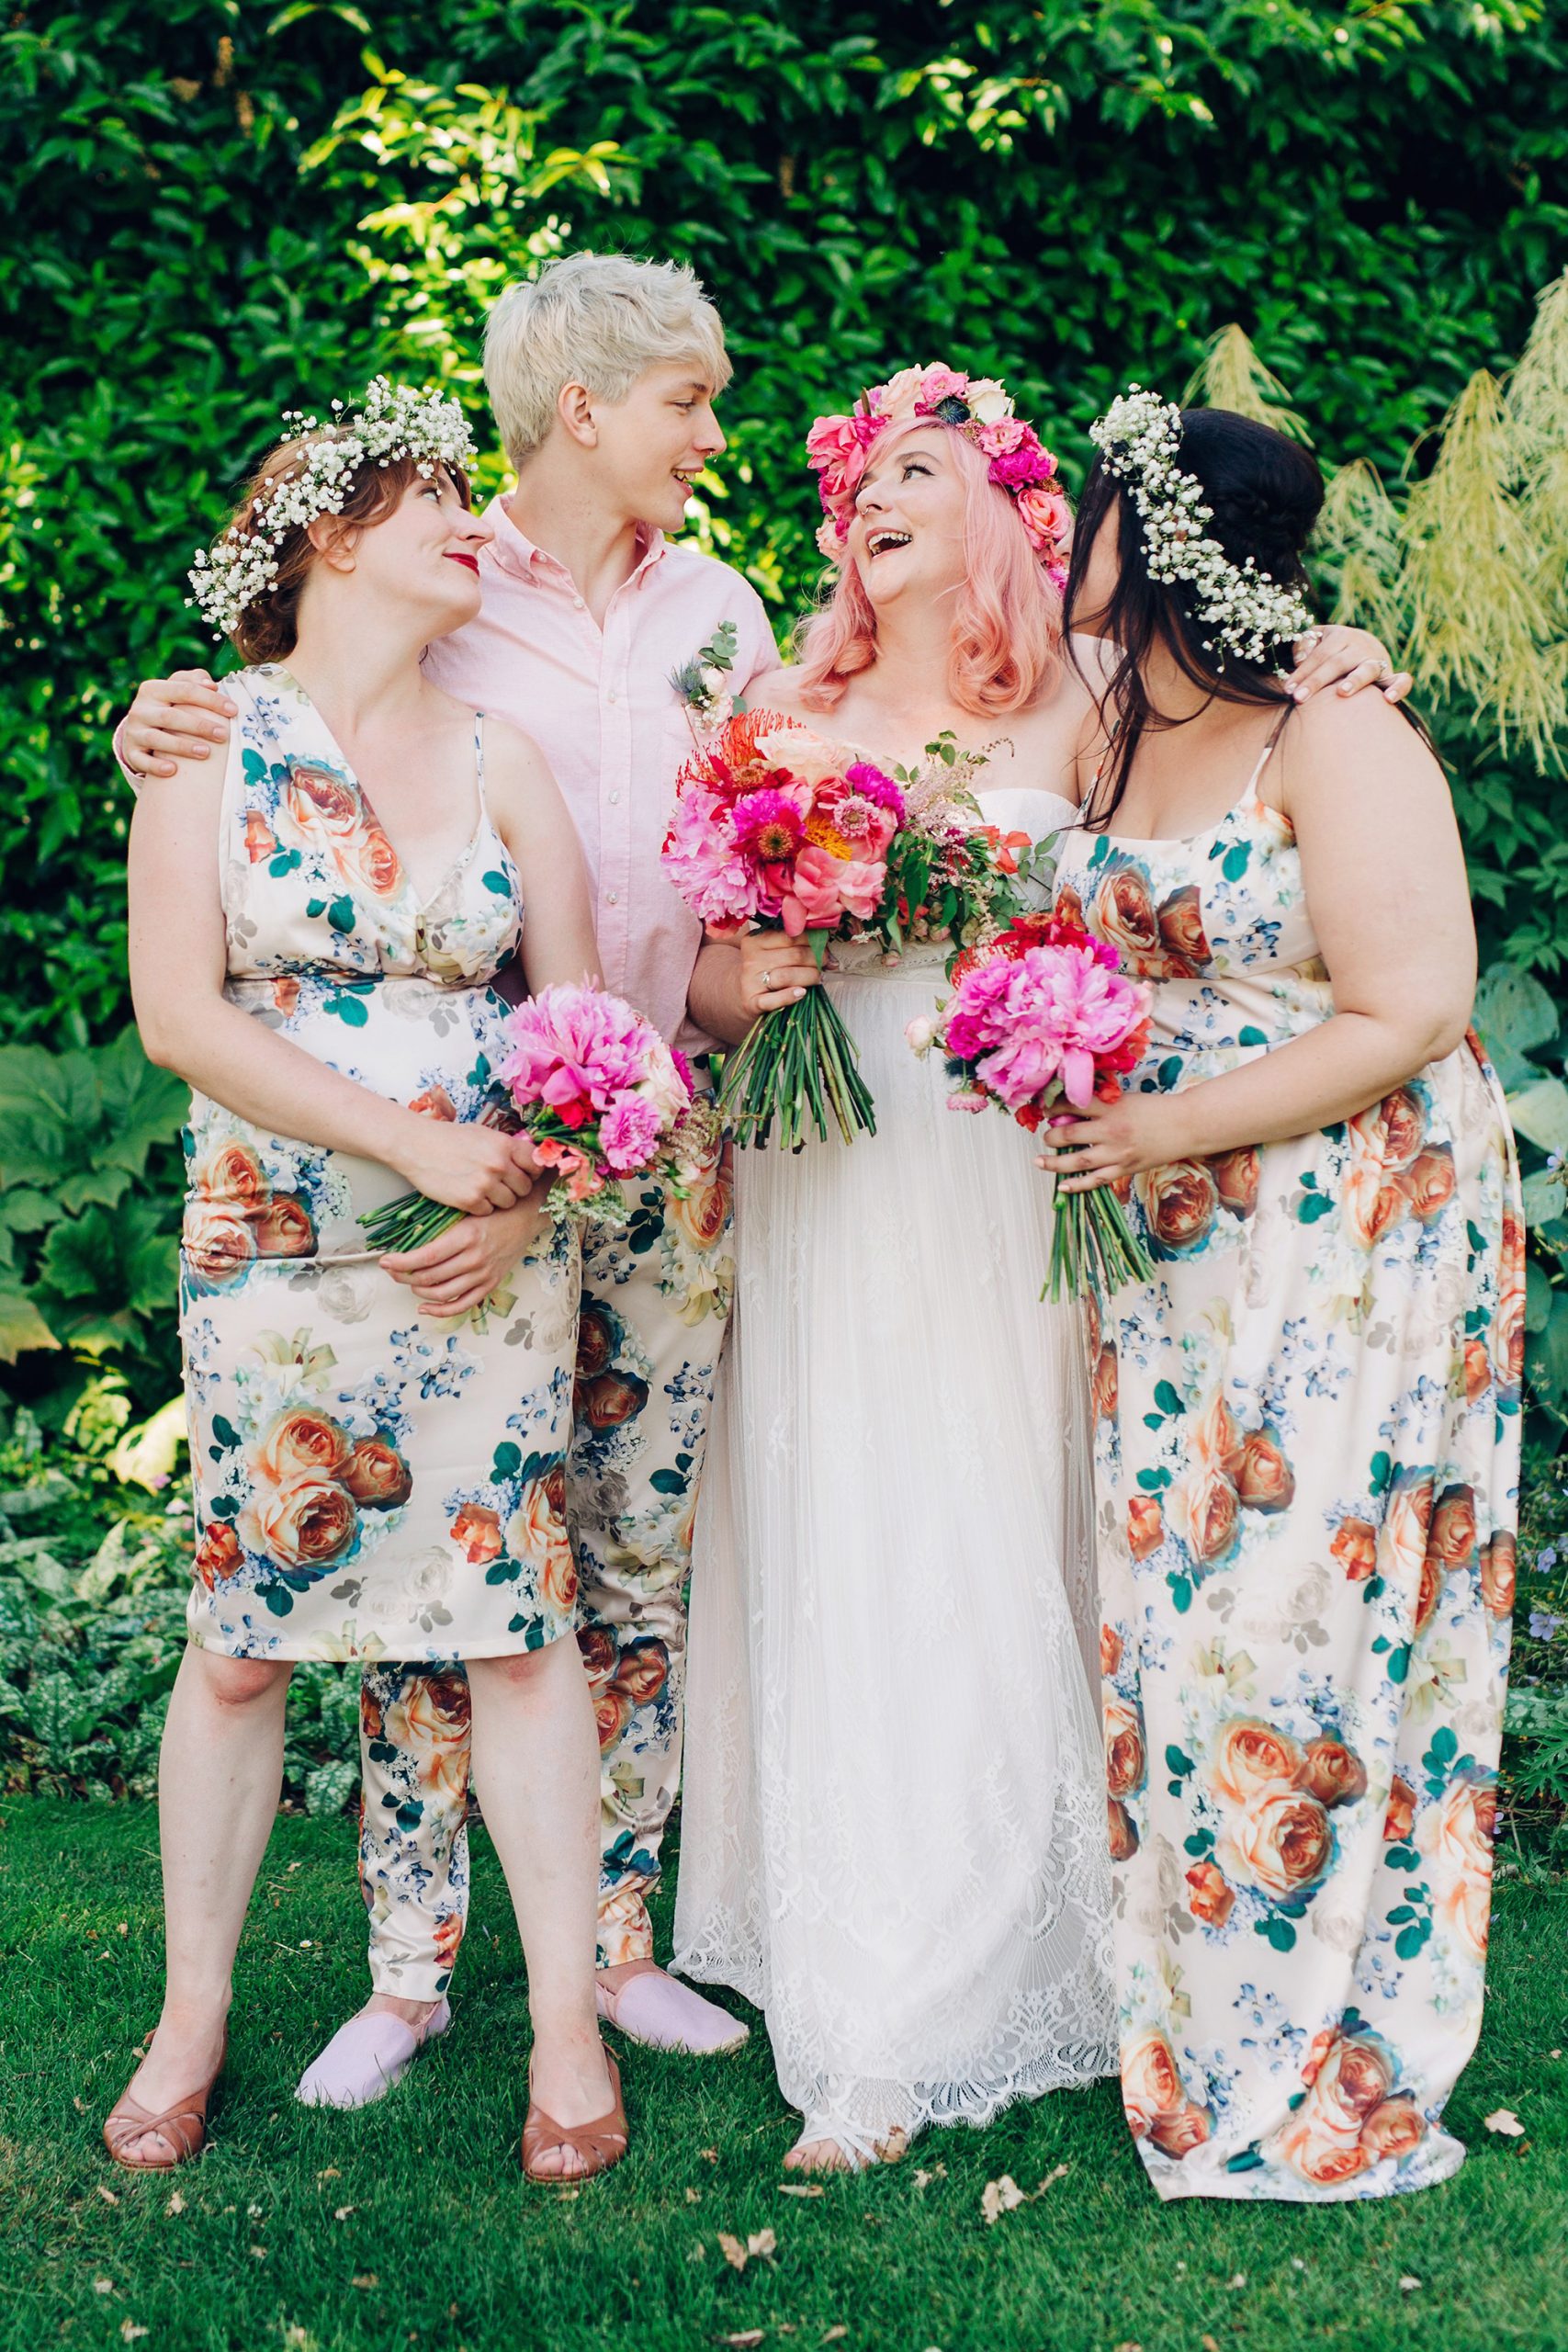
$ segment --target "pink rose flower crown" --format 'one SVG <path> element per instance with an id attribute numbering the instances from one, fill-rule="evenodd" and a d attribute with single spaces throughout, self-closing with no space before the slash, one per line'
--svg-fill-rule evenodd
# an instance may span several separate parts
<path id="1" fill-rule="evenodd" d="M 1014 414 L 1012 398 L 996 379 L 972 379 L 958 369 L 938 364 L 903 368 L 886 382 L 863 390 L 851 413 L 819 416 L 806 437 L 807 459 L 817 473 L 825 519 L 817 540 L 824 556 L 840 558 L 854 512 L 855 496 L 877 439 L 892 425 L 927 417 L 960 433 L 989 459 L 989 480 L 1009 493 L 1032 548 L 1058 590 L 1066 586 L 1072 514 L 1057 476 L 1057 462 L 1031 425 Z"/>

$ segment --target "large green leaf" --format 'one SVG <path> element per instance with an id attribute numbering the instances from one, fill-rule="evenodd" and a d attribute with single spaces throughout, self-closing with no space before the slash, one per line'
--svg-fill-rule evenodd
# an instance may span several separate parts
<path id="1" fill-rule="evenodd" d="M 189 1109 L 189 1088 L 183 1080 L 149 1061 L 134 1027 L 130 1027 L 97 1057 L 106 1132 L 102 1156 L 109 1165 L 139 1176 L 144 1167 L 149 1151 L 157 1143 L 174 1143 Z"/>
<path id="2" fill-rule="evenodd" d="M 1509 1095 L 1509 1108 L 1517 1131 L 1549 1152 L 1568 1156 L 1568 1084 L 1559 1078 L 1538 1078 L 1534 1082 Z"/>
<path id="3" fill-rule="evenodd" d="M 1502 963 L 1491 967 L 1483 977 L 1476 992 L 1473 1019 L 1506 1091 L 1525 1086 L 1539 1075 L 1528 1057 L 1555 1040 L 1562 1017 L 1551 994 L 1534 974 Z"/>
<path id="4" fill-rule="evenodd" d="M 0 1287 L 0 1363 L 14 1363 L 23 1354 L 31 1351 L 58 1349 L 60 1343 L 34 1300 L 23 1290 L 13 1285 Z"/>

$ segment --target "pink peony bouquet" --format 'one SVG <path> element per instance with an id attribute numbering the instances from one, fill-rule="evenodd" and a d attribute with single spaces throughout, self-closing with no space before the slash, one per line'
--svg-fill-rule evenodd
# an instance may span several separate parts
<path id="1" fill-rule="evenodd" d="M 1018 918 L 997 940 L 960 956 L 953 969 L 955 988 L 935 1019 L 910 1023 L 908 1042 L 922 1057 L 938 1046 L 957 1085 L 947 1100 L 951 1109 L 976 1113 L 995 1102 L 1030 1133 L 1099 1097 L 1111 1100 L 1147 1046 L 1150 990 L 1122 973 L 1115 951 L 1070 922 L 1042 916 Z M 1051 1299 L 1082 1296 L 1091 1285 L 1103 1295 L 1126 1283 L 1152 1280 L 1152 1268 L 1114 1188 L 1102 1186 L 1080 1193 L 1057 1191 L 1047 1287 Z"/>
<path id="2" fill-rule="evenodd" d="M 876 920 L 887 889 L 889 852 L 905 817 L 904 794 L 891 777 L 786 718 L 761 709 L 733 718 L 702 740 L 678 779 L 676 802 L 661 853 L 665 870 L 676 890 L 708 926 L 739 929 L 753 924 L 808 938 L 820 965 L 829 937 L 861 935 Z M 781 1143 L 794 1151 L 803 1148 L 808 1125 L 825 1140 L 829 1112 L 846 1142 L 859 1130 L 874 1132 L 874 1111 L 849 1035 L 828 992 L 813 988 L 799 1001 L 765 1016 L 727 1061 L 719 1108 L 742 1142 L 765 1146 L 777 1120 Z"/>
<path id="3" fill-rule="evenodd" d="M 503 1025 L 510 1050 L 496 1074 L 510 1092 L 520 1129 L 532 1138 L 536 1159 L 555 1172 L 547 1205 L 557 1221 L 626 1223 L 630 1212 L 621 1182 L 656 1169 L 668 1175 L 704 1114 L 694 1107 L 691 1068 L 641 1014 L 614 994 L 587 984 L 547 987 L 511 1013 Z M 374 1249 L 396 1251 L 414 1250 L 459 1220 L 463 1212 L 411 1193 L 360 1218 Z"/>

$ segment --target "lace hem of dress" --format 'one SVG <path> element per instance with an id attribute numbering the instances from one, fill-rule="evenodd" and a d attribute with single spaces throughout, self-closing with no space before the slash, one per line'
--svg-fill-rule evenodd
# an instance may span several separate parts
<path id="1" fill-rule="evenodd" d="M 833 940 L 827 944 L 826 960 L 829 968 L 857 977 L 895 976 L 912 969 L 943 965 L 954 950 L 951 937 L 936 940 L 909 942 L 897 955 L 889 955 L 877 939 Z"/>
<path id="2" fill-rule="evenodd" d="M 896 2132 L 911 2139 L 925 2129 L 962 2123 L 982 2129 L 1010 2104 L 1064 2088 L 1077 2088 L 1117 2074 L 1119 2064 L 1107 1986 L 1108 1952 L 1089 1956 L 1078 1972 L 1051 1987 L 1050 2014 L 1042 2018 L 1038 1997 L 1021 2005 L 1013 2023 L 1019 2042 L 1029 2051 L 985 2080 L 901 2081 L 848 2075 L 816 2075 L 807 2083 L 781 2084 L 785 2098 L 805 2117 L 804 2139 L 836 2139 L 846 2151 L 867 2162 Z M 671 1970 L 691 1981 L 726 1985 L 768 2015 L 761 1936 L 758 1926 L 728 1912 L 711 1912 L 700 1941 L 675 1951 Z M 1103 2032 L 1084 2033 L 1086 2020 L 1103 2027 Z"/>

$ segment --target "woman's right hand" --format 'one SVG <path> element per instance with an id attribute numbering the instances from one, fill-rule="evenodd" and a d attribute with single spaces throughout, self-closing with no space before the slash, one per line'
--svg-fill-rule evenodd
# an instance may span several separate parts
<path id="1" fill-rule="evenodd" d="M 535 1181 L 524 1157 L 528 1139 L 478 1124 L 460 1124 L 410 1113 L 408 1140 L 393 1163 L 414 1189 L 431 1199 L 479 1217 L 525 1202 Z"/>
<path id="2" fill-rule="evenodd" d="M 139 775 L 174 776 L 177 772 L 174 763 L 178 757 L 208 759 L 210 745 L 227 743 L 229 720 L 237 715 L 237 707 L 204 670 L 183 670 L 164 679 L 142 680 L 122 726 L 118 747 L 125 764 Z"/>
<path id="3" fill-rule="evenodd" d="M 821 984 L 821 975 L 813 953 L 804 937 L 795 940 L 783 931 L 751 931 L 728 943 L 738 945 L 740 959 L 739 993 L 741 1009 L 749 1022 L 802 1000 L 807 988 Z"/>

